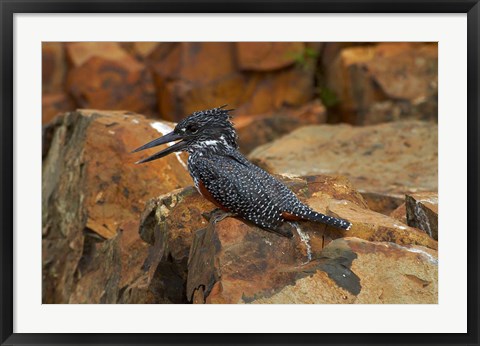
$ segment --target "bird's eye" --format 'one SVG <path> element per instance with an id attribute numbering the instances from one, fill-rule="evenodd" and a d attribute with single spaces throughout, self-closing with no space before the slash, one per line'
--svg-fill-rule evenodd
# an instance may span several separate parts
<path id="1" fill-rule="evenodd" d="M 197 133 L 198 131 L 198 127 L 194 125 L 188 125 L 187 128 L 188 132 L 192 133 L 193 134 Z"/>

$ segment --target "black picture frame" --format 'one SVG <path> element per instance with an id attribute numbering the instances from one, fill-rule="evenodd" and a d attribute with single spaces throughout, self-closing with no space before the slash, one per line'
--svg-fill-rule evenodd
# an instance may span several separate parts
<path id="1" fill-rule="evenodd" d="M 1 249 L 1 309 L 0 340 L 3 345 L 89 345 L 112 345 L 227 344 L 336 344 L 426 344 L 475 345 L 479 344 L 478 332 L 479 322 L 479 262 L 478 251 L 480 247 L 478 233 L 479 159 L 479 63 L 479 27 L 480 7 L 479 0 L 423 0 L 419 1 L 405 0 L 292 0 L 208 1 L 176 0 L 165 1 L 157 0 L 89 1 L 73 1 L 59 0 L 27 1 L 1 0 L 1 105 L 2 113 L 0 117 L 1 139 L 0 173 L 1 201 L 0 219 L 3 228 L 0 233 Z M 14 187 L 13 153 L 13 17 L 15 13 L 157 13 L 467 13 L 468 67 L 468 128 L 467 132 L 468 156 L 468 332 L 464 334 L 320 334 L 270 334 L 62 334 L 35 334 L 13 333 L 13 234 L 14 230 L 13 215 Z M 288 327 L 288 315 L 285 323 Z"/>

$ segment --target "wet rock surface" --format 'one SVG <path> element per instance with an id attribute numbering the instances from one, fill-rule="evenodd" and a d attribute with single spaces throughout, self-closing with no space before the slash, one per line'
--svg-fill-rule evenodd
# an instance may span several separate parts
<path id="1" fill-rule="evenodd" d="M 438 182 L 438 170 L 437 147 L 438 143 L 437 126 L 431 123 L 416 121 L 406 121 L 363 127 L 354 127 L 347 125 L 328 125 L 310 126 L 298 129 L 290 134 L 254 150 L 249 156 L 252 161 L 272 173 L 298 175 L 321 174 L 346 175 L 359 192 L 393 199 L 393 206 L 398 206 L 406 193 L 425 191 L 436 191 Z"/>
<path id="2" fill-rule="evenodd" d="M 140 216 L 146 202 L 153 197 L 192 183 L 181 157 L 172 156 L 149 166 L 134 165 L 134 161 L 147 155 L 143 154 L 131 155 L 130 151 L 147 141 L 157 137 L 161 134 L 153 125 L 163 124 L 165 131 L 172 125 L 165 123 L 153 123 L 142 116 L 126 112 L 102 112 L 90 109 L 64 114 L 44 129 L 42 188 L 43 260 L 43 303 L 89 302 L 114 302 L 119 289 L 141 274 L 141 266 L 147 254 L 147 245 L 140 237 L 138 231 Z M 111 286 L 112 292 L 103 289 L 107 281 Z"/>

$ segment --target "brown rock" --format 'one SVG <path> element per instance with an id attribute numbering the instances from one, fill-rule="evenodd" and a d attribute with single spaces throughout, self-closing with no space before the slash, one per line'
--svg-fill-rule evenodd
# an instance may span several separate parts
<path id="1" fill-rule="evenodd" d="M 206 227 L 208 223 L 206 219 L 202 214 L 212 211 L 216 207 L 198 194 L 194 187 L 188 187 L 181 190 L 177 190 L 153 199 L 149 201 L 141 219 L 140 230 L 140 237 L 152 246 L 150 250 L 150 255 L 146 262 L 148 274 L 145 284 L 149 292 L 153 292 L 156 299 L 165 303 L 187 303 L 186 292 L 187 265 L 190 248 L 196 230 Z"/>
<path id="2" fill-rule="evenodd" d="M 320 56 L 323 68 L 325 70 L 332 66 L 333 62 L 337 59 L 342 50 L 349 47 L 362 46 L 367 46 L 372 45 L 372 43 L 364 42 L 324 42 L 321 48 L 321 56 Z"/>
<path id="3" fill-rule="evenodd" d="M 192 83 L 181 80 L 171 81 L 170 82 L 157 77 L 156 82 L 158 89 L 158 96 L 160 109 L 159 111 L 162 117 L 173 121 L 179 121 L 189 114 L 193 112 L 220 106 L 226 104 L 233 108 L 237 105 L 244 103 L 248 97 L 251 83 L 243 76 L 237 73 L 225 76 L 209 84 Z"/>
<path id="4" fill-rule="evenodd" d="M 58 92 L 63 91 L 67 68 L 64 45 L 60 42 L 42 42 L 42 92 Z"/>
<path id="5" fill-rule="evenodd" d="M 46 124 L 53 120 L 56 116 L 62 113 L 75 110 L 76 107 L 75 104 L 68 94 L 61 92 L 56 93 L 48 93 L 42 95 L 42 124 Z"/>
<path id="6" fill-rule="evenodd" d="M 327 211 L 327 215 L 338 217 L 349 220 L 352 224 L 351 229 L 345 232 L 347 236 L 360 238 L 371 241 L 379 241 L 396 243 L 400 245 L 419 245 L 433 249 L 438 249 L 438 243 L 422 231 L 408 226 L 395 219 L 376 212 L 364 209 L 348 201 L 330 201 Z"/>
<path id="7" fill-rule="evenodd" d="M 122 110 L 126 109 L 132 111 L 146 113 L 151 115 L 156 113 L 156 103 L 155 90 L 150 72 L 147 68 L 129 55 L 116 43 L 82 42 L 67 45 L 68 56 L 73 66 L 68 75 L 67 84 L 67 89 L 81 108 L 92 108 Z"/>
<path id="8" fill-rule="evenodd" d="M 294 67 L 274 73 L 264 73 L 252 74 L 249 86 L 251 85 L 254 87 L 245 89 L 252 92 L 248 94 L 244 104 L 235 106 L 239 112 L 250 114 L 260 114 L 269 112 L 287 107 L 299 107 L 312 100 L 314 93 L 314 80 L 313 71 L 299 67 Z"/>
<path id="9" fill-rule="evenodd" d="M 437 128 L 435 124 L 417 121 L 407 121 L 362 127 L 353 127 L 346 125 L 324 125 L 303 127 L 278 140 L 257 148 L 249 156 L 251 160 L 268 171 L 279 174 L 304 175 L 327 174 L 347 176 L 354 186 L 359 192 L 403 198 L 404 194 L 419 191 L 436 191 L 438 182 Z"/>
<path id="10" fill-rule="evenodd" d="M 226 104 L 233 108 L 237 108 L 246 101 L 251 94 L 252 87 L 255 81 L 249 80 L 244 76 L 240 74 L 233 74 L 220 79 L 207 85 L 202 84 L 192 85 L 177 83 L 175 86 L 179 88 L 183 104 L 183 112 L 180 118 L 182 118 L 186 115 L 196 111 L 208 109 Z"/>
<path id="11" fill-rule="evenodd" d="M 372 110 L 371 106 L 376 103 L 389 100 L 399 100 L 407 103 L 407 108 L 414 108 L 422 104 L 421 108 L 429 107 L 425 102 L 432 103 L 435 110 L 432 115 L 436 117 L 436 110 L 438 50 L 436 44 L 412 43 L 383 43 L 376 45 L 344 48 L 327 71 L 327 86 L 336 93 L 340 100 L 340 109 L 344 115 L 342 120 L 357 124 L 372 123 L 378 121 L 379 114 Z M 387 122 L 391 116 L 390 112 L 385 114 Z M 361 119 L 364 113 L 370 113 L 365 119 Z M 378 120 L 371 120 L 376 116 Z"/>
<path id="12" fill-rule="evenodd" d="M 408 225 L 422 229 L 430 236 L 437 240 L 438 240 L 438 194 L 435 192 L 422 192 L 424 193 L 408 194 L 406 196 L 406 216 Z"/>
<path id="13" fill-rule="evenodd" d="M 119 298 L 118 303 L 127 304 L 154 304 L 163 303 L 165 302 L 157 300 L 154 293 L 150 290 L 148 280 L 148 274 L 145 274 L 140 277 L 134 282 L 130 285 L 124 288 Z"/>
<path id="14" fill-rule="evenodd" d="M 294 284 L 288 285 L 269 296 L 264 294 L 256 298 L 252 303 L 287 304 L 297 303 L 304 304 L 348 303 L 363 304 L 438 304 L 438 260 L 436 251 L 416 246 L 400 246 L 396 244 L 371 242 L 354 238 L 344 238 L 333 241 L 321 253 L 321 258 L 303 266 L 303 272 L 299 268 L 297 275 L 297 279 Z"/>
<path id="15" fill-rule="evenodd" d="M 122 268 L 120 257 L 118 241 L 121 236 L 120 234 L 111 239 L 104 241 L 99 241 L 94 235 L 88 235 L 88 231 L 84 239 L 82 255 L 75 270 L 74 283 L 74 289 L 67 303 L 74 304 L 108 303 L 107 304 L 117 303 L 119 289 L 118 290 Z"/>
<path id="16" fill-rule="evenodd" d="M 134 52 L 142 57 L 150 57 L 157 51 L 163 49 L 172 43 L 166 42 L 165 43 L 159 42 L 133 42 L 133 46 Z"/>
<path id="17" fill-rule="evenodd" d="M 133 165 L 134 161 L 148 154 L 130 154 L 131 150 L 160 135 L 152 125 L 160 129 L 159 124 L 168 129 L 169 123 L 151 123 L 141 116 L 123 112 L 106 112 L 87 110 L 65 114 L 46 127 L 44 134 L 44 150 L 42 191 L 43 229 L 43 303 L 66 303 L 71 299 L 77 302 L 85 302 L 90 299 L 99 299 L 103 296 L 99 287 L 90 287 L 94 281 L 101 286 L 107 281 L 113 285 L 112 292 L 102 298 L 112 303 L 118 296 L 118 290 L 130 284 L 143 273 L 141 267 L 147 255 L 147 245 L 139 238 L 138 231 L 141 210 L 149 199 L 176 188 L 192 184 L 191 180 L 180 159 L 174 155 L 147 165 Z M 100 242 L 94 246 L 86 237 L 86 233 Z M 95 248 L 99 255 L 91 254 L 89 248 Z M 82 270 L 82 262 L 92 263 Z M 101 267 L 101 262 L 112 268 Z M 83 279 L 77 280 L 80 275 Z"/>
<path id="18" fill-rule="evenodd" d="M 303 54 L 305 48 L 305 44 L 301 42 L 237 42 L 236 46 L 238 63 L 241 69 L 245 70 L 264 71 L 274 70 L 286 67 L 295 63 Z"/>
<path id="19" fill-rule="evenodd" d="M 391 212 L 389 216 L 400 221 L 404 224 L 407 224 L 406 211 L 406 204 L 404 203 L 397 208 L 393 211 Z"/>
<path id="20" fill-rule="evenodd" d="M 430 96 L 415 103 L 411 103 L 410 101 L 398 100 L 391 100 L 376 102 L 371 105 L 359 114 L 358 113 L 355 124 L 370 125 L 386 122 L 397 121 L 401 120 L 414 119 L 437 122 L 438 116 L 438 107 L 437 94 Z"/>
<path id="21" fill-rule="evenodd" d="M 383 214 L 388 215 L 401 205 L 404 201 L 404 199 L 398 196 L 394 195 L 387 195 L 382 193 L 368 192 L 363 192 L 362 195 L 366 201 L 370 209 Z"/>
<path id="22" fill-rule="evenodd" d="M 154 71 L 154 76 L 157 89 L 159 112 L 162 118 L 177 121 L 193 111 L 200 110 L 222 105 L 228 102 L 236 104 L 238 95 L 235 90 L 243 92 L 242 88 L 244 85 L 242 76 L 236 74 L 236 67 L 234 57 L 234 48 L 233 43 L 215 42 L 204 43 L 196 42 L 182 42 L 174 45 L 160 51 L 150 57 L 150 62 Z M 229 88 L 234 96 L 230 96 L 228 92 Z"/>
<path id="23" fill-rule="evenodd" d="M 259 145 L 265 144 L 302 126 L 314 124 L 321 124 L 326 122 L 326 108 L 317 100 L 297 109 L 285 109 L 275 113 L 255 116 L 245 115 L 235 116 L 234 121 L 237 132 L 239 136 L 239 142 L 240 150 L 245 154 L 250 152 Z"/>
<path id="24" fill-rule="evenodd" d="M 168 80 L 180 79 L 186 82 L 206 84 L 236 72 L 236 68 L 234 54 L 234 44 L 227 42 L 209 42 L 205 43 L 197 42 L 182 42 L 170 48 L 165 56 L 160 55 L 156 61 L 152 61 L 158 76 Z"/>
<path id="25" fill-rule="evenodd" d="M 76 42 L 74 43 L 67 43 L 66 46 L 67 56 L 69 61 L 73 67 L 80 67 L 93 57 L 102 58 L 106 60 L 117 61 L 122 61 L 127 60 L 134 63 L 134 61 L 125 50 L 121 47 L 119 43 L 113 42 Z"/>
<path id="26" fill-rule="evenodd" d="M 306 247 L 297 234 L 292 240 L 250 226 L 236 219 L 228 218 L 216 223 L 211 222 L 208 228 L 196 233 L 191 252 L 188 269 L 187 294 L 188 299 L 192 301 L 195 291 L 201 288 L 207 303 L 239 303 L 253 299 L 259 294 L 266 294 L 283 287 L 294 282 L 295 274 L 286 270 L 299 265 L 308 260 Z"/>

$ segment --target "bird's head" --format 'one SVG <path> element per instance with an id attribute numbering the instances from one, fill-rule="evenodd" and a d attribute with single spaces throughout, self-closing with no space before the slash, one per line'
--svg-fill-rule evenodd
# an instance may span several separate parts
<path id="1" fill-rule="evenodd" d="M 159 152 L 136 163 L 142 163 L 158 159 L 174 152 L 185 151 L 192 153 L 198 150 L 220 150 L 228 146 L 237 148 L 237 135 L 231 120 L 230 110 L 225 109 L 225 105 L 217 108 L 195 112 L 190 115 L 177 124 L 173 131 L 142 146 L 132 152 L 136 152 L 161 145 L 162 144 L 178 141 L 178 142 Z"/>

